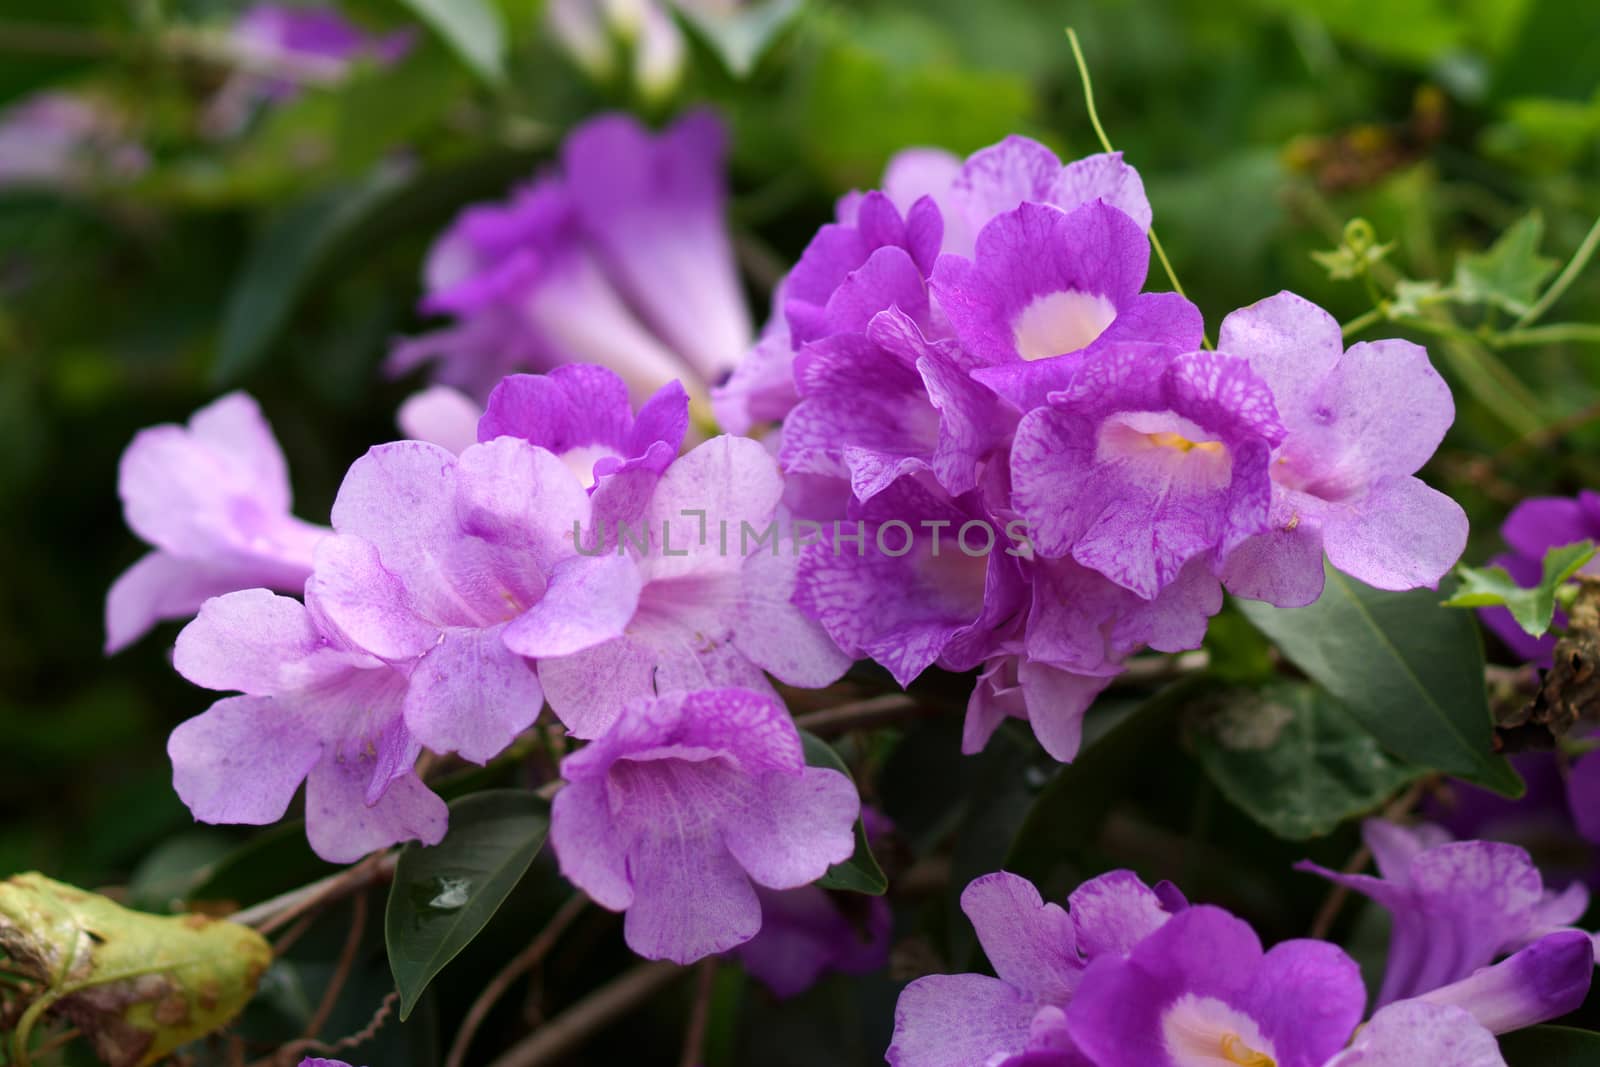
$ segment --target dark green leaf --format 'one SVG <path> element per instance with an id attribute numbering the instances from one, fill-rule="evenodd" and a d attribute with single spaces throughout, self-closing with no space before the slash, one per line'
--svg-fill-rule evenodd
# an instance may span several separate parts
<path id="1" fill-rule="evenodd" d="M 451 804 L 449 832 L 441 843 L 432 847 L 407 846 L 400 856 L 388 901 L 385 929 L 390 966 L 401 998 L 400 1018 L 404 1020 L 434 977 L 481 931 L 525 873 L 545 841 L 549 821 L 548 806 L 530 791 L 494 790 L 469 795 Z"/>
<path id="2" fill-rule="evenodd" d="M 1520 793 L 1520 781 L 1502 758 L 1491 752 L 1491 720 L 1483 678 L 1484 662 L 1480 639 L 1470 616 L 1442 607 L 1435 592 L 1423 589 L 1400 593 L 1375 590 L 1328 567 L 1324 592 L 1315 605 L 1285 610 L 1255 601 L 1239 601 L 1236 606 L 1275 643 L 1293 663 L 1342 702 L 1379 743 L 1410 764 L 1454 774 L 1511 796 Z"/>
<path id="3" fill-rule="evenodd" d="M 834 865 L 816 884 L 825 889 L 834 889 L 880 896 L 887 890 L 888 882 L 871 851 L 862 821 L 858 818 L 855 828 L 856 848 L 851 858 L 842 863 Z M 833 769 L 850 776 L 848 767 L 826 742 L 807 732 L 800 731 L 807 765 Z"/>
<path id="4" fill-rule="evenodd" d="M 1497 306 L 1514 315 L 1524 314 L 1538 297 L 1541 285 L 1558 266 L 1557 261 L 1537 254 L 1544 228 L 1542 217 L 1534 211 L 1509 228 L 1486 252 L 1461 256 L 1457 262 L 1453 283 L 1456 299 L 1464 303 Z"/>
<path id="5" fill-rule="evenodd" d="M 505 58 L 507 45 L 504 19 L 498 8 L 486 0 L 401 0 L 459 54 L 468 66 L 489 84 L 498 84 L 505 79 Z"/>
<path id="6" fill-rule="evenodd" d="M 1425 772 L 1398 762 L 1325 691 L 1305 682 L 1289 682 L 1258 689 L 1225 689 L 1191 716 L 1194 744 L 1200 762 L 1217 786 L 1235 805 L 1281 838 L 1304 839 L 1328 833 L 1343 821 L 1377 807 L 1397 789 Z"/>
<path id="7" fill-rule="evenodd" d="M 1509 1067 L 1593 1067 L 1600 1062 L 1600 1033 L 1560 1026 L 1539 1026 L 1501 1036 L 1500 1041 L 1501 1049 Z"/>
<path id="8" fill-rule="evenodd" d="M 1496 566 L 1480 569 L 1460 565 L 1456 570 L 1463 583 L 1446 602 L 1446 606 L 1470 608 L 1499 605 L 1506 607 L 1520 627 L 1531 636 L 1540 637 L 1549 629 L 1554 613 L 1556 592 L 1594 556 L 1596 549 L 1593 542 L 1584 541 L 1549 549 L 1544 556 L 1541 578 L 1537 585 L 1527 588 L 1520 586 L 1503 567 Z"/>

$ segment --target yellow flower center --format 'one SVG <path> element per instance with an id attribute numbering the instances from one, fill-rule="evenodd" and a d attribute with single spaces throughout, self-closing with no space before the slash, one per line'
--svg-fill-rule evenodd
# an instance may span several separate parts
<path id="1" fill-rule="evenodd" d="M 1220 441 L 1211 441 L 1195 442 L 1175 432 L 1156 432 L 1145 435 L 1154 446 L 1173 449 L 1183 453 L 1198 450 L 1205 453 L 1220 454 L 1225 451 L 1225 446 Z"/>
<path id="2" fill-rule="evenodd" d="M 1221 1038 L 1221 1052 L 1227 1062 L 1244 1067 L 1276 1067 L 1276 1062 L 1271 1056 L 1250 1047 L 1236 1034 L 1226 1033 Z"/>

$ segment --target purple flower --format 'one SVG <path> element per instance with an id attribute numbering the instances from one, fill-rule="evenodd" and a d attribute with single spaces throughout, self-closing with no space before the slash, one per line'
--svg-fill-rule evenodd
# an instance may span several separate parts
<path id="1" fill-rule="evenodd" d="M 1148 600 L 1174 581 L 1189 560 L 1214 552 L 1224 555 L 1266 527 L 1271 485 L 1267 470 L 1269 453 L 1284 436 L 1269 390 L 1244 361 L 1218 353 L 1184 353 L 1162 346 L 1127 343 L 1087 356 L 1068 388 L 1052 394 L 1049 407 L 1032 410 L 1020 423 L 1011 460 L 1015 507 L 1028 522 L 1035 549 L 1046 558 L 1069 557 Z"/>
<path id="2" fill-rule="evenodd" d="M 459 458 L 436 446 L 408 441 L 378 446 L 350 467 L 333 506 L 334 536 L 319 545 L 314 573 L 307 584 L 308 602 L 352 645 L 411 672 L 404 704 L 405 724 L 428 748 L 483 764 L 535 721 L 544 699 L 533 665 L 507 647 L 503 637 L 529 609 L 544 602 L 556 565 L 575 556 L 574 529 L 589 523 L 589 500 L 577 478 L 559 458 L 518 438 L 505 437 L 467 448 Z"/>
<path id="3" fill-rule="evenodd" d="M 886 899 L 852 894 L 833 894 L 812 885 L 786 890 L 756 889 L 762 912 L 760 933 L 733 951 L 744 968 L 780 998 L 794 997 L 814 985 L 826 971 L 863 975 L 880 969 L 887 963 L 892 915 Z"/>
<path id="4" fill-rule="evenodd" d="M 307 1058 L 301 1061 L 299 1067 L 351 1067 L 351 1065 L 341 1061 L 322 1058 Z"/>
<path id="5" fill-rule="evenodd" d="M 1493 558 L 1489 563 L 1504 567 L 1515 581 L 1526 586 L 1536 585 L 1542 575 L 1542 560 L 1547 550 L 1585 540 L 1600 541 L 1600 494 L 1585 490 L 1573 498 L 1532 498 L 1524 500 L 1514 508 L 1501 527 L 1501 536 L 1511 551 Z M 1548 668 L 1556 641 L 1553 632 L 1537 638 L 1526 633 L 1503 607 L 1479 609 L 1480 620 L 1520 659 Z M 1566 626 L 1565 613 L 1558 610 L 1553 621 L 1555 630 Z M 1593 571 L 1593 563 L 1584 570 Z"/>
<path id="6" fill-rule="evenodd" d="M 835 770 L 806 767 L 799 735 L 785 707 L 772 696 L 738 689 L 717 689 L 642 700 L 625 707 L 605 735 L 561 762 L 566 784 L 553 801 L 550 839 L 564 875 L 607 909 L 626 912 L 625 939 L 637 954 L 684 963 L 727 950 L 754 937 L 762 924 L 762 907 L 754 886 L 789 890 L 811 883 L 851 855 L 860 803 L 850 779 Z"/>
<path id="7" fill-rule="evenodd" d="M 1513 845 L 1481 841 L 1452 841 L 1443 829 L 1425 824 L 1411 830 L 1383 820 L 1372 819 L 1363 824 L 1363 836 L 1377 863 L 1379 876 L 1338 874 L 1305 861 L 1296 866 L 1363 893 L 1387 909 L 1393 916 L 1389 956 L 1379 998 L 1380 1005 L 1427 993 L 1460 980 L 1494 961 L 1578 920 L 1587 908 L 1589 894 L 1583 885 L 1575 882 L 1562 892 L 1548 890 L 1526 851 Z"/>
<path id="8" fill-rule="evenodd" d="M 974 974 L 928 976 L 913 982 L 902 992 L 895 1014 L 894 1038 L 886 1057 L 892 1067 L 970 1067 L 975 1064 L 1007 1063 L 1019 1067 L 1089 1067 L 1094 1062 L 1081 1056 L 1066 1037 L 1063 1009 L 1084 991 L 1084 970 L 1098 959 L 1123 956 L 1187 906 L 1172 887 L 1152 891 L 1129 871 L 1114 871 L 1083 884 L 1069 897 L 1069 911 L 1045 901 L 1029 881 L 1004 871 L 975 879 L 962 894 L 961 903 L 998 978 Z"/>
<path id="9" fill-rule="evenodd" d="M 671 380 L 683 378 L 697 397 L 731 370 L 750 342 L 751 329 L 723 217 L 726 199 L 722 170 L 725 147 L 722 127 L 711 114 L 698 111 L 655 135 L 627 116 L 603 115 L 575 129 L 562 148 L 562 170 L 522 187 L 506 204 L 469 207 L 437 242 L 427 261 L 425 310 L 456 316 L 456 326 L 402 344 L 390 355 L 389 368 L 398 374 L 424 362 L 437 362 L 436 379 L 481 397 L 509 371 L 578 362 L 598 362 L 622 375 L 637 403 Z"/>
<path id="10" fill-rule="evenodd" d="M 1091 962 L 1067 1011 L 1068 1032 L 1095 1067 L 1209 1067 L 1225 1063 L 1256 1067 L 1320 1067 L 1343 1047 L 1362 1017 L 1366 995 L 1356 963 L 1334 944 L 1311 940 L 1286 941 L 1265 952 L 1248 924 L 1217 908 L 1202 905 L 1178 913 L 1125 954 L 1107 954 Z"/>
<path id="11" fill-rule="evenodd" d="M 119 468 L 119 490 L 128 526 L 155 549 L 122 574 L 108 592 L 105 615 L 108 655 L 133 643 L 160 620 L 190 617 L 212 596 L 259 586 L 299 593 L 310 573 L 314 549 L 328 531 L 295 518 L 290 513 L 291 492 L 283 456 L 255 401 L 243 393 L 230 394 L 195 413 L 186 427 L 168 423 L 141 431 L 123 453 Z"/>
<path id="12" fill-rule="evenodd" d="M 436 385 L 415 393 L 402 404 L 396 415 L 397 424 L 406 438 L 434 444 L 458 455 L 478 439 L 478 424 L 483 414 L 483 408 L 464 394 L 447 386 Z"/>
<path id="13" fill-rule="evenodd" d="M 792 685 L 819 687 L 838 679 L 850 662 L 793 602 L 796 564 L 780 502 L 784 484 L 774 461 L 760 443 L 746 438 L 717 437 L 673 462 L 661 476 L 638 522 L 615 529 L 616 550 L 607 541 L 583 545 L 584 554 L 555 569 L 543 600 L 505 632 L 506 645 L 520 654 L 538 658 L 540 677 L 553 710 L 577 737 L 592 738 L 606 732 L 622 707 L 652 694 L 734 686 L 770 692 L 763 670 Z"/>
<path id="14" fill-rule="evenodd" d="M 0 112 L 0 188 L 22 186 L 77 189 L 103 181 L 135 179 L 148 167 L 149 157 L 143 148 L 129 139 L 118 116 L 92 99 L 63 92 L 42 92 L 31 95 Z"/>
<path id="15" fill-rule="evenodd" d="M 1465 782 L 1451 780 L 1448 792 L 1430 798 L 1424 809 L 1430 818 L 1447 828 L 1458 839 L 1477 838 L 1508 842 L 1526 848 L 1546 876 L 1582 880 L 1592 888 L 1600 887 L 1600 855 L 1580 841 L 1600 842 L 1600 760 L 1593 752 L 1571 761 L 1559 751 L 1529 751 L 1508 757 L 1526 786 L 1523 796 L 1514 801 Z"/>
<path id="16" fill-rule="evenodd" d="M 1284 292 L 1229 315 L 1222 325 L 1219 350 L 1244 359 L 1270 388 L 1286 433 L 1272 458 L 1272 530 L 1234 553 L 1225 563 L 1224 583 L 1236 594 L 1288 607 L 1308 604 L 1321 595 L 1324 551 L 1332 566 L 1365 583 L 1385 590 L 1435 586 L 1460 555 L 1467 536 L 1467 519 L 1460 505 L 1412 476 L 1433 454 L 1455 414 L 1449 390 L 1419 346 L 1398 339 L 1360 343 L 1345 351 L 1337 322 L 1327 312 L 1292 294 Z"/>
<path id="17" fill-rule="evenodd" d="M 1177 293 L 1142 293 L 1149 260 L 1149 244 L 1142 226 L 1121 211 L 1097 199 L 1068 213 L 1046 204 L 1026 202 L 983 226 L 972 257 L 941 256 L 931 281 L 934 296 L 967 352 L 982 365 L 973 375 L 1025 412 L 1040 405 L 1053 390 L 1068 388 L 1081 361 L 1131 342 L 1163 343 L 1184 351 L 1200 347 L 1202 324 L 1199 310 Z"/>
<path id="18" fill-rule="evenodd" d="M 500 436 L 516 436 L 551 452 L 564 461 L 594 498 L 594 518 L 603 525 L 634 521 L 642 512 L 663 472 L 676 459 L 689 425 L 689 397 L 677 380 L 666 384 L 642 406 L 636 418 L 622 377 L 605 368 L 584 363 L 558 367 L 544 375 L 511 375 L 494 388 L 477 429 L 478 439 L 486 442 Z"/>
<path id="19" fill-rule="evenodd" d="M 199 822 L 265 825 L 281 820 L 302 780 L 306 783 L 306 829 L 313 851 L 330 862 L 349 863 L 372 851 L 409 839 L 436 844 L 445 832 L 447 812 L 444 804 L 413 771 L 422 746 L 406 728 L 402 708 L 409 680 L 404 672 L 346 643 L 298 601 L 256 588 L 211 599 L 178 637 L 174 659 L 178 671 L 199 686 L 243 693 L 217 701 L 208 711 L 176 727 L 168 742 L 176 790 Z"/>

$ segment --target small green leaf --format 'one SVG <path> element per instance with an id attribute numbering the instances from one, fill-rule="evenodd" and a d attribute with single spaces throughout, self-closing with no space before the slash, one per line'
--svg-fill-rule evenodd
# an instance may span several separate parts
<path id="1" fill-rule="evenodd" d="M 1317 602 L 1304 608 L 1282 609 L 1260 602 L 1239 600 L 1236 605 L 1293 663 L 1345 705 L 1352 715 L 1389 751 L 1409 763 L 1462 777 L 1506 795 L 1519 795 L 1522 784 L 1503 759 L 1491 751 L 1492 722 L 1484 683 L 1484 660 L 1479 636 L 1471 618 L 1441 606 L 1436 593 L 1423 589 L 1400 593 L 1376 590 L 1327 567 L 1325 590 Z"/>
<path id="2" fill-rule="evenodd" d="M 1536 210 L 1512 226 L 1485 252 L 1461 256 L 1457 262 L 1452 287 L 1459 302 L 1469 304 L 1482 304 L 1498 307 L 1514 315 L 1524 314 L 1538 297 L 1542 284 L 1558 266 L 1557 261 L 1537 254 L 1544 228 L 1541 216 Z"/>
<path id="3" fill-rule="evenodd" d="M 548 807 L 534 793 L 522 790 L 492 790 L 469 795 L 451 804 L 449 830 L 443 841 L 433 847 L 406 846 L 399 858 L 384 920 L 389 963 L 401 998 L 400 1019 L 407 1017 L 430 982 L 481 931 L 521 879 L 544 843 L 549 823 Z"/>
<path id="4" fill-rule="evenodd" d="M 1422 315 L 1426 306 L 1437 302 L 1445 298 L 1447 294 L 1437 281 L 1431 280 L 1418 281 L 1409 279 L 1402 279 L 1396 282 L 1393 299 L 1389 302 L 1388 311 L 1391 317 L 1416 317 Z"/>
<path id="5" fill-rule="evenodd" d="M 1351 280 L 1366 274 L 1372 266 L 1382 261 L 1394 247 L 1394 243 L 1382 244 L 1377 242 L 1374 229 L 1368 221 L 1358 217 L 1348 221 L 1343 229 L 1340 247 L 1330 251 L 1313 251 L 1310 257 L 1326 270 L 1331 280 Z"/>
<path id="6" fill-rule="evenodd" d="M 1299 841 L 1328 833 L 1345 820 L 1375 808 L 1402 786 L 1426 772 L 1394 760 L 1327 692 L 1306 682 L 1278 683 L 1259 689 L 1226 689 L 1191 716 L 1192 735 L 1198 760 L 1219 788 L 1237 807 L 1278 836 Z"/>
<path id="7" fill-rule="evenodd" d="M 1509 1067 L 1591 1067 L 1600 1062 L 1600 1033 L 1568 1027 L 1552 1026 L 1538 1026 L 1504 1035 L 1500 1039 L 1501 1051 Z"/>
<path id="8" fill-rule="evenodd" d="M 461 56 L 465 63 L 487 83 L 497 85 L 504 81 L 507 38 L 504 19 L 498 8 L 487 0 L 401 0 Z"/>
<path id="9" fill-rule="evenodd" d="M 1519 585 L 1503 567 L 1496 566 L 1480 569 L 1458 565 L 1457 572 L 1462 582 L 1457 592 L 1444 603 L 1449 607 L 1476 608 L 1490 606 L 1505 606 L 1520 627 L 1531 636 L 1540 637 L 1550 628 L 1556 603 L 1557 591 L 1595 556 L 1596 546 L 1590 540 L 1549 549 L 1544 557 L 1541 578 L 1537 585 L 1526 588 Z"/>
<path id="10" fill-rule="evenodd" d="M 748 77 L 782 31 L 790 24 L 801 9 L 803 0 L 766 0 L 722 12 L 703 9 L 701 5 L 678 3 L 674 5 L 675 11 L 694 33 L 706 42 L 734 77 L 741 79 Z"/>
<path id="11" fill-rule="evenodd" d="M 836 864 L 815 884 L 822 888 L 840 890 L 873 895 L 882 895 L 888 888 L 887 880 L 871 851 L 862 820 L 858 818 L 855 826 L 856 848 L 852 857 L 840 864 Z M 849 777 L 850 772 L 847 766 L 826 742 L 807 732 L 800 731 L 807 765 L 837 770 Z"/>

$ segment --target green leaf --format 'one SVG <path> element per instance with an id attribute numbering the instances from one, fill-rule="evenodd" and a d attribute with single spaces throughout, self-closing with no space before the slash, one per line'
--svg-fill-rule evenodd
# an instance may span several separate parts
<path id="1" fill-rule="evenodd" d="M 1536 210 L 1512 226 L 1485 252 L 1460 256 L 1457 262 L 1452 287 L 1459 302 L 1470 304 L 1482 304 L 1498 307 L 1514 315 L 1522 315 L 1537 300 L 1542 284 L 1558 267 L 1557 261 L 1537 254 L 1544 227 L 1541 215 Z"/>
<path id="2" fill-rule="evenodd" d="M 1591 1067 L 1600 1062 L 1600 1033 L 1560 1026 L 1539 1026 L 1504 1035 L 1499 1039 L 1502 1053 L 1510 1067 Z"/>
<path id="3" fill-rule="evenodd" d="M 1484 655 L 1473 619 L 1441 606 L 1435 592 L 1423 589 L 1400 593 L 1376 590 L 1327 567 L 1325 590 L 1317 602 L 1304 608 L 1282 609 L 1254 601 L 1236 601 L 1238 609 L 1269 637 L 1294 664 L 1343 703 L 1354 716 L 1384 747 L 1410 764 L 1453 774 L 1507 795 L 1520 794 L 1520 779 L 1491 748 L 1492 723 L 1484 683 Z"/>
<path id="4" fill-rule="evenodd" d="M 1480 569 L 1458 565 L 1457 572 L 1462 582 L 1457 592 L 1444 602 L 1449 607 L 1474 608 L 1489 606 L 1505 606 L 1520 627 L 1531 636 L 1541 637 L 1549 628 L 1552 622 L 1557 591 L 1595 555 L 1596 547 L 1590 540 L 1551 548 L 1544 557 L 1541 578 L 1537 585 L 1527 588 L 1520 586 L 1503 567 L 1496 566 Z"/>
<path id="5" fill-rule="evenodd" d="M 801 9 L 803 0 L 766 0 L 762 2 L 722 12 L 705 10 L 694 4 L 675 4 L 674 10 L 693 32 L 707 43 L 734 77 L 741 79 L 749 76 L 778 36 L 792 21 Z"/>
<path id="6" fill-rule="evenodd" d="M 1075 761 L 1062 767 L 1036 797 L 1011 846 L 1003 868 L 1042 884 L 1056 867 L 1094 846 L 1106 817 L 1130 783 L 1149 771 L 1140 765 L 1145 751 L 1174 733 L 1180 712 L 1215 682 L 1207 676 L 1197 675 L 1168 687 L 1121 718 L 1101 737 L 1085 746 Z"/>
<path id="7" fill-rule="evenodd" d="M 471 794 L 451 804 L 449 830 L 443 841 L 433 847 L 406 846 L 399 858 L 384 920 L 389 963 L 401 998 L 400 1018 L 405 1020 L 432 979 L 482 930 L 523 876 L 544 843 L 550 818 L 545 802 L 526 790 L 496 790 Z"/>
<path id="8" fill-rule="evenodd" d="M 465 63 L 487 83 L 497 85 L 504 81 L 507 38 L 504 20 L 500 10 L 487 0 L 401 0 L 404 4 L 425 22 L 458 53 Z"/>
<path id="9" fill-rule="evenodd" d="M 848 891 L 872 895 L 882 895 L 888 888 L 887 880 L 871 851 L 862 820 L 858 818 L 855 827 L 856 846 L 854 854 L 847 860 L 831 867 L 827 873 L 814 884 L 822 888 Z M 834 769 L 850 777 L 850 772 L 846 764 L 827 743 L 806 731 L 800 732 L 806 760 L 809 766 Z"/>
<path id="10" fill-rule="evenodd" d="M 1326 691 L 1305 682 L 1285 682 L 1258 689 L 1226 689 L 1191 717 L 1192 737 L 1200 763 L 1222 792 L 1239 808 L 1279 837 L 1301 840 L 1328 833 L 1345 820 L 1375 808 L 1402 786 L 1426 772 L 1393 759 Z"/>

